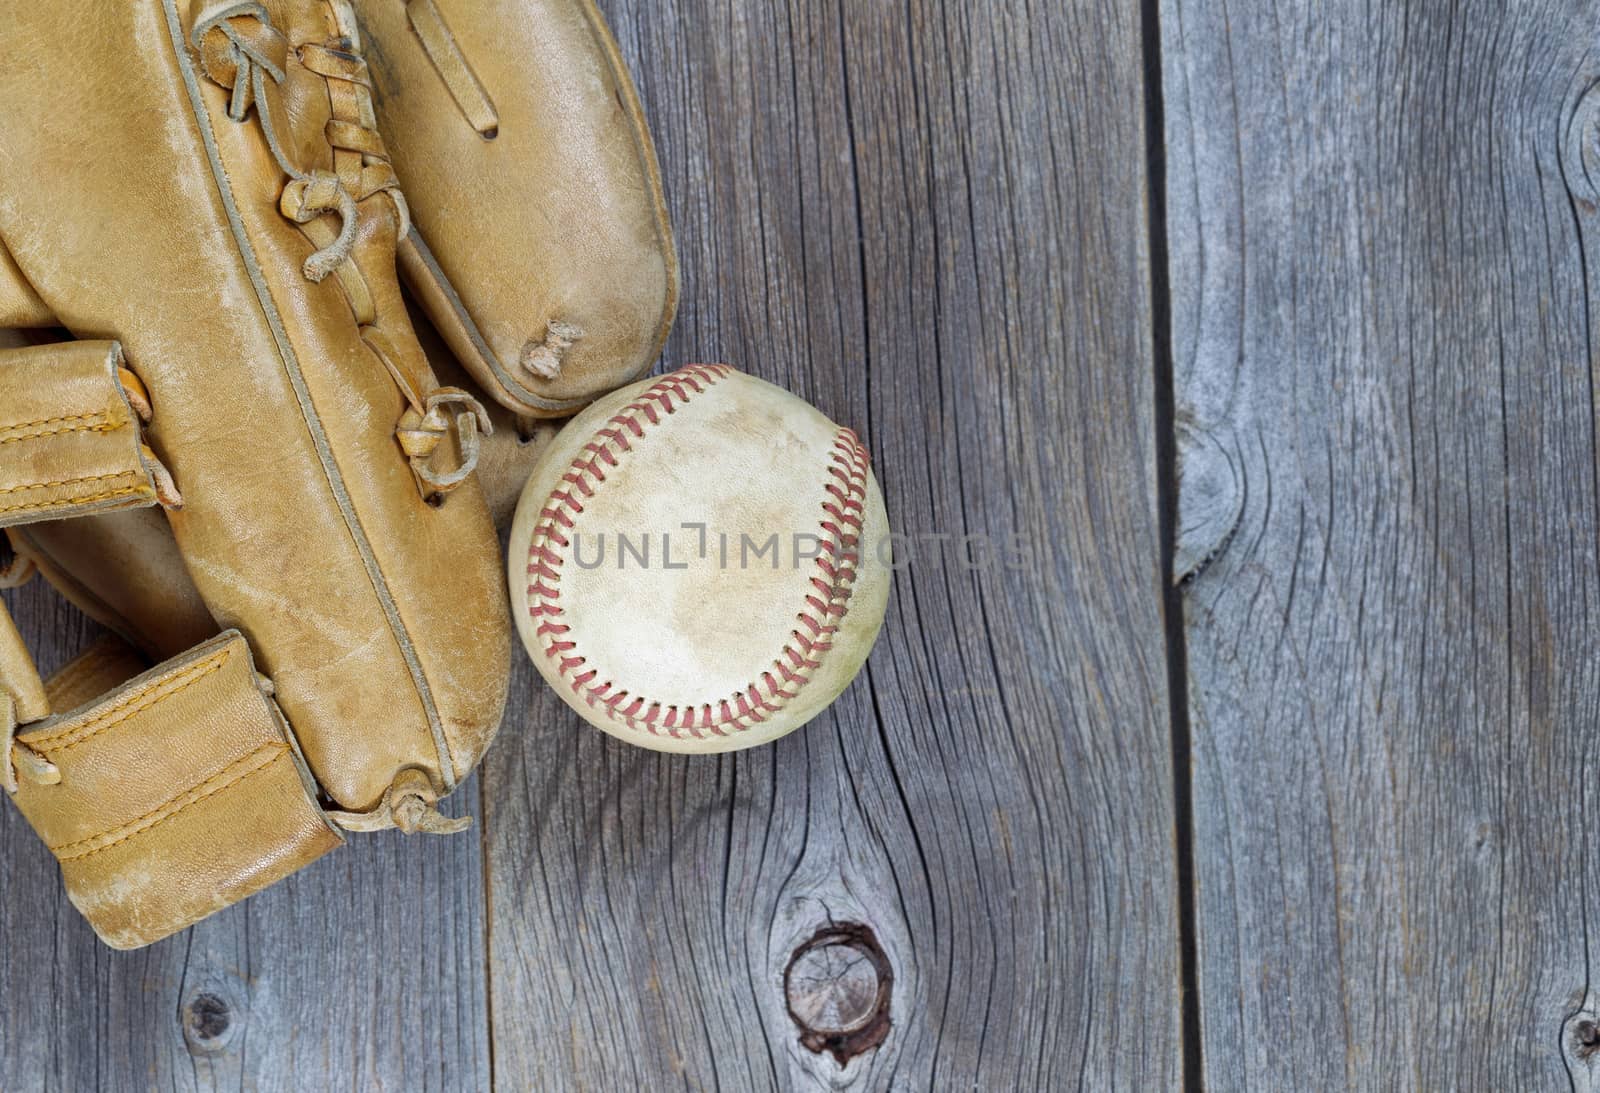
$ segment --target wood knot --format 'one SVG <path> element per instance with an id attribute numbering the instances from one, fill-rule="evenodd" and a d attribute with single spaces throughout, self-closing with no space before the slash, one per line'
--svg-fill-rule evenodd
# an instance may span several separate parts
<path id="1" fill-rule="evenodd" d="M 892 969 L 872 930 L 863 924 L 847 923 L 823 927 L 791 955 L 784 977 L 788 1011 L 801 1032 L 800 1043 L 814 1053 L 829 1052 L 842 1067 L 855 1057 L 882 1044 L 891 1026 L 890 1009 L 893 980 Z"/>
<path id="2" fill-rule="evenodd" d="M 192 995 L 183 1005 L 181 1015 L 182 1030 L 187 1049 L 194 1056 L 215 1056 L 224 1053 L 233 1038 L 233 1031 L 237 1024 L 232 1004 L 222 996 L 209 990 L 202 990 Z"/>
<path id="3" fill-rule="evenodd" d="M 1173 561 L 1173 578 L 1179 585 L 1195 581 L 1213 561 L 1227 549 L 1243 519 L 1246 491 L 1243 462 L 1236 459 L 1231 440 L 1216 432 L 1203 430 L 1182 421 L 1177 425 L 1179 454 L 1179 523 Z"/>
<path id="4" fill-rule="evenodd" d="M 1586 1060 L 1600 1050 L 1600 1026 L 1593 1020 L 1585 1019 L 1576 1023 L 1572 1029 L 1573 1050 L 1579 1059 Z"/>
<path id="5" fill-rule="evenodd" d="M 1572 197 L 1584 214 L 1593 215 L 1600 200 L 1600 82 L 1585 89 L 1568 119 L 1562 138 L 1563 178 Z"/>

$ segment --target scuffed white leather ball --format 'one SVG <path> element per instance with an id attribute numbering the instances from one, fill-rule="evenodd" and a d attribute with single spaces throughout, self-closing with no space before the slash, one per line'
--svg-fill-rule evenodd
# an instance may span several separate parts
<path id="1" fill-rule="evenodd" d="M 524 488 L 513 525 L 508 565 L 513 614 L 524 645 L 539 671 L 569 705 L 592 724 L 637 746 L 676 752 L 722 752 L 769 742 L 803 725 L 832 702 L 860 670 L 882 625 L 891 574 L 889 527 L 881 494 L 859 439 L 795 395 L 724 365 L 696 365 L 620 389 L 595 403 L 561 430 Z"/>

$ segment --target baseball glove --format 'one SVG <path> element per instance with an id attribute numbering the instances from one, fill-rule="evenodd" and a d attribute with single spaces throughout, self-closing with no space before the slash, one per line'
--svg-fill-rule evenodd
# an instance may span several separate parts
<path id="1" fill-rule="evenodd" d="M 123 949 L 150 943 L 258 890 L 338 846 L 347 830 L 458 831 L 435 807 L 476 764 L 501 720 L 510 641 L 493 519 L 477 470 L 503 468 L 502 510 L 537 431 L 525 415 L 560 413 L 647 367 L 671 316 L 676 281 L 649 148 L 636 115 L 542 145 L 526 67 L 477 50 L 497 39 L 510 56 L 515 37 L 481 23 L 493 5 L 454 13 L 414 0 L 369 59 L 349 0 L 137 0 L 84 14 L 6 0 L 0 28 L 34 63 L 0 70 L 0 328 L 62 328 L 75 338 L 0 350 L 0 517 L 18 551 L 9 579 L 36 564 L 74 600 L 162 662 L 147 672 L 124 646 L 98 645 L 46 685 L 0 611 L 0 781 L 61 862 L 69 895 L 106 943 Z M 654 258 L 588 276 L 613 288 L 633 277 L 633 311 L 552 291 L 573 248 L 536 230 L 528 160 L 538 152 L 570 155 L 571 187 L 615 184 L 619 207 L 595 206 L 619 254 L 646 235 Z M 414 290 L 470 373 L 518 417 L 491 414 L 463 382 L 444 382 L 417 340 L 394 274 L 398 247 Z M 608 89 L 594 117 L 632 96 L 601 28 L 587 20 L 557 117 Z M 446 156 L 452 172 L 406 192 L 383 126 L 403 128 L 415 163 Z M 631 167 L 599 154 L 620 124 L 630 143 Z M 375 26 L 402 5 L 369 4 Z M 482 130 L 486 102 L 502 131 Z"/>

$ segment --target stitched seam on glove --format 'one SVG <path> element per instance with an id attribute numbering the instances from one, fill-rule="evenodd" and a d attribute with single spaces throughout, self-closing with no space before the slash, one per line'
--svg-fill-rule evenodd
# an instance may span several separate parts
<path id="1" fill-rule="evenodd" d="M 0 426 L 0 433 L 7 433 L 19 430 L 37 429 L 20 435 L 0 437 L 0 444 L 17 442 L 82 432 L 102 432 L 113 431 L 126 425 L 127 421 L 113 419 L 103 412 L 61 416 Z M 72 423 L 81 423 L 69 428 L 44 430 L 35 427 Z"/>
<path id="2" fill-rule="evenodd" d="M 86 496 L 60 499 L 52 501 L 0 506 L 0 513 L 12 513 L 66 508 L 150 492 L 148 487 L 141 484 L 119 489 L 90 494 Z"/>
<path id="3" fill-rule="evenodd" d="M 71 726 L 43 736 L 26 738 L 24 742 L 32 749 L 48 756 L 71 751 L 132 717 L 136 714 L 185 690 L 224 666 L 231 653 L 231 648 L 225 648 L 189 666 L 182 672 L 159 682 L 155 687 L 138 691 L 109 708 L 98 716 L 81 724 Z"/>
<path id="4" fill-rule="evenodd" d="M 99 854 L 154 830 L 195 805 L 232 787 L 267 768 L 288 754 L 287 744 L 269 743 L 260 746 L 202 782 L 174 796 L 142 816 L 96 835 L 51 848 L 61 862 L 77 861 Z"/>
<path id="5" fill-rule="evenodd" d="M 88 483 L 131 478 L 143 478 L 137 471 L 123 471 L 104 474 L 83 476 L 0 488 L 0 494 L 5 494 Z"/>

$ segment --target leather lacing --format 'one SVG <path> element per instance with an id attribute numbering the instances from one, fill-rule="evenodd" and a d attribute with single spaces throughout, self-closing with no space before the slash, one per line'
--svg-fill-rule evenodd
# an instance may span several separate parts
<path id="1" fill-rule="evenodd" d="M 337 237 L 308 257 L 301 271 L 311 281 L 320 282 L 349 259 L 359 227 L 359 202 L 381 191 L 394 201 L 401 237 L 411 231 L 409 210 L 378 133 L 371 123 L 370 84 L 365 61 L 355 53 L 329 45 L 303 44 L 295 57 L 308 70 L 329 80 L 335 115 L 324 130 L 339 171 L 301 170 L 286 155 L 274 123 L 265 81 L 284 82 L 290 45 L 259 2 L 217 2 L 201 12 L 190 37 L 208 77 L 230 91 L 228 117 L 241 123 L 254 106 L 267 146 L 280 169 L 290 178 L 278 201 L 282 214 L 303 225 L 330 211 L 341 219 Z M 423 396 L 400 383 L 411 405 L 396 434 L 420 481 L 440 494 L 456 487 L 472 473 L 478 458 L 478 432 L 492 430 L 486 411 L 470 394 L 455 388 L 439 388 Z M 449 818 L 437 811 L 437 795 L 426 773 L 411 767 L 398 775 L 376 808 L 366 813 L 327 811 L 328 819 L 349 831 L 375 831 L 395 827 L 407 833 L 452 834 L 471 826 L 471 817 Z M 0 689 L 0 788 L 11 795 L 19 791 L 21 777 L 38 786 L 60 783 L 60 768 L 17 738 L 22 725 L 14 697 Z M 435 472 L 427 460 L 448 430 L 444 409 L 452 404 L 463 407 L 456 417 L 463 463 L 453 472 Z M 140 447 L 162 506 L 181 509 L 183 500 L 169 472 L 146 444 Z M 152 417 L 149 395 L 136 375 L 123 366 L 117 376 L 140 422 L 147 425 Z M 15 587 L 33 574 L 33 563 L 8 552 L 0 560 L 0 587 Z M 270 698 L 273 687 L 263 676 L 257 683 Z"/>
<path id="2" fill-rule="evenodd" d="M 16 734 L 20 726 L 15 700 L 9 693 L 0 690 L 0 748 L 0 786 L 7 794 L 15 794 L 19 788 L 19 773 L 33 783 L 39 785 L 55 785 L 61 781 L 60 769 L 17 739 Z"/>
<path id="3" fill-rule="evenodd" d="M 33 559 L 16 552 L 8 536 L 0 532 L 0 589 L 11 589 L 20 588 L 31 580 L 37 573 L 37 567 Z"/>
<path id="4" fill-rule="evenodd" d="M 327 82 L 332 116 L 323 133 L 333 152 L 334 170 L 302 170 L 288 158 L 276 129 L 266 82 L 283 83 L 292 47 L 256 0 L 225 0 L 203 9 L 190 35 L 208 78 L 229 90 L 228 117 L 241 123 L 253 106 L 272 157 L 289 179 L 280 195 L 279 210 L 296 224 L 309 225 L 327 212 L 339 216 L 340 231 L 304 261 L 302 272 L 315 283 L 340 269 L 350 257 L 359 229 L 359 203 L 381 192 L 394 202 L 400 238 L 411 232 L 410 212 L 376 125 L 367 62 L 357 53 L 355 22 L 347 3 L 335 0 L 334 9 L 347 36 L 325 43 L 304 43 L 292 50 L 295 61 Z M 383 334 L 356 307 L 363 340 L 382 361 L 409 403 L 395 434 L 425 497 L 433 498 L 455 489 L 474 472 L 479 458 L 479 437 L 493 432 L 489 415 L 472 395 L 455 387 L 424 389 L 398 363 Z M 459 463 L 453 470 L 435 470 L 432 457 L 454 421 L 459 442 Z M 359 275 L 346 270 L 340 279 L 359 281 Z M 326 239 L 323 233 L 311 235 L 318 243 Z"/>
<path id="5" fill-rule="evenodd" d="M 286 154 L 275 126 L 266 84 L 285 81 L 291 46 L 259 2 L 216 2 L 202 11 L 190 35 L 207 77 L 229 90 L 228 117 L 241 123 L 253 106 L 272 157 L 289 179 L 278 200 L 281 213 L 298 224 L 309 225 L 326 212 L 339 216 L 339 234 L 307 258 L 301 271 L 312 282 L 320 282 L 350 259 L 359 228 L 359 203 L 380 192 L 395 204 L 398 238 L 411 231 L 410 212 L 375 122 L 367 63 L 356 51 L 354 18 L 347 2 L 332 0 L 346 37 L 326 43 L 304 43 L 293 50 L 295 61 L 327 82 L 332 115 L 323 133 L 333 152 L 334 170 L 301 170 Z M 458 388 L 440 387 L 424 392 L 397 360 L 381 330 L 356 309 L 363 341 L 385 366 L 409 404 L 396 429 L 396 437 L 426 496 L 447 493 L 470 477 L 479 459 L 479 435 L 493 432 L 488 414 L 473 396 Z M 440 814 L 432 781 L 421 770 L 407 769 L 395 778 L 376 809 L 363 813 L 327 811 L 330 821 L 349 831 L 375 831 L 395 827 L 407 833 L 451 834 L 470 826 L 470 818 L 451 819 Z M 435 471 L 430 459 L 449 431 L 448 407 L 458 407 L 454 417 L 460 449 L 461 463 L 452 471 Z M 270 696 L 272 685 L 263 678 L 257 681 Z"/>
<path id="6" fill-rule="evenodd" d="M 492 140 L 498 135 L 500 121 L 495 106 L 465 57 L 457 41 L 432 0 L 406 0 L 408 20 L 424 50 L 469 124 L 484 138 Z"/>
<path id="7" fill-rule="evenodd" d="M 147 443 L 141 440 L 139 451 L 162 509 L 170 511 L 182 510 L 184 504 L 183 498 L 170 471 Z M 119 385 L 141 428 L 149 426 L 153 420 L 153 406 L 147 389 L 140 378 L 127 366 L 119 364 L 116 375 Z"/>
<path id="8" fill-rule="evenodd" d="M 395 205 L 401 237 L 409 232 L 409 210 L 377 131 L 356 121 L 334 118 L 326 129 L 334 147 L 359 153 L 360 165 L 342 172 L 301 170 L 287 156 L 277 134 L 264 81 L 284 82 L 290 43 L 272 24 L 262 4 L 250 0 L 217 4 L 205 10 L 195 24 L 191 39 L 209 79 L 231 89 L 227 115 L 240 123 L 254 106 L 273 159 L 290 179 L 280 198 L 280 210 L 296 223 L 305 223 L 326 212 L 338 213 L 342 229 L 332 243 L 310 255 L 302 268 L 306 278 L 319 283 L 349 256 L 358 228 L 358 203 L 377 192 L 387 193 Z M 301 64 L 324 78 L 369 86 L 365 61 L 357 55 L 323 46 L 304 45 L 296 53 Z"/>
<path id="9" fill-rule="evenodd" d="M 356 832 L 373 832 L 394 827 L 407 834 L 454 834 L 467 830 L 472 824 L 472 817 L 450 818 L 437 810 L 438 797 L 427 774 L 415 768 L 408 768 L 400 772 L 386 792 L 377 808 L 365 813 L 330 811 L 326 814 L 332 822 L 346 830 Z"/>

